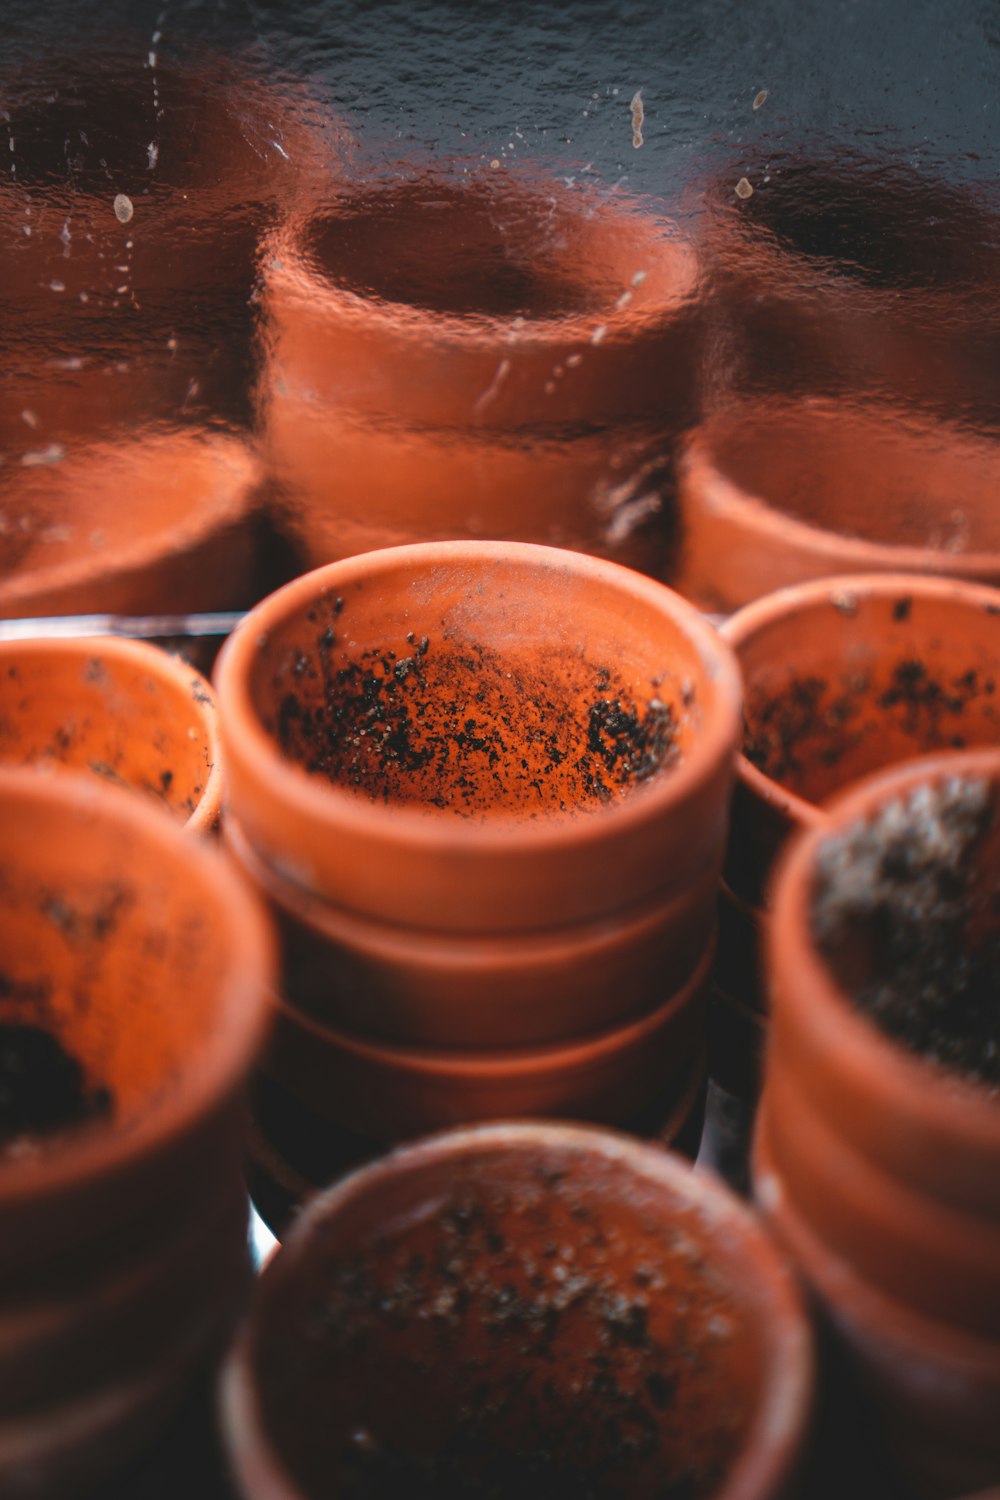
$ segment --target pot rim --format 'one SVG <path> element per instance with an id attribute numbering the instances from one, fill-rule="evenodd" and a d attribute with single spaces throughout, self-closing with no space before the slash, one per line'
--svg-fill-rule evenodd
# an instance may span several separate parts
<path id="1" fill-rule="evenodd" d="M 480 856 L 573 850 L 621 837 L 690 797 L 714 774 L 727 744 L 738 738 L 742 683 L 732 650 L 694 606 L 658 582 L 621 565 L 585 554 L 531 543 L 483 541 L 446 541 L 409 544 L 355 555 L 301 575 L 257 604 L 229 636 L 219 655 L 214 676 L 227 763 L 249 763 L 254 782 L 314 825 L 423 855 L 473 854 Z M 640 600 L 669 619 L 672 628 L 687 637 L 714 689 L 693 745 L 678 764 L 650 778 L 630 796 L 580 817 L 562 816 L 469 823 L 448 813 L 402 806 L 385 807 L 310 773 L 283 755 L 259 720 L 249 687 L 255 652 L 272 628 L 306 611 L 310 603 L 340 592 L 350 584 L 379 578 L 386 570 L 463 563 L 509 565 L 521 571 L 571 574 Z"/>
<path id="2" fill-rule="evenodd" d="M 809 937 L 811 892 L 819 849 L 829 836 L 871 816 L 888 802 L 926 784 L 956 777 L 982 777 L 1000 785 L 1000 751 L 1000 747 L 929 755 L 893 765 L 855 783 L 830 802 L 827 825 L 798 834 L 782 853 L 773 887 L 772 916 L 764 937 L 772 1010 L 780 1025 L 783 1011 L 794 1011 L 796 1027 L 805 1029 L 831 1072 L 849 1072 L 867 1096 L 876 1098 L 899 1130 L 907 1120 L 919 1119 L 921 1130 L 963 1140 L 978 1151 L 1000 1157 L 1000 1100 L 991 1098 L 983 1086 L 915 1054 L 886 1035 L 846 997 Z M 792 985 L 778 976 L 795 975 Z"/>
<path id="3" fill-rule="evenodd" d="M 900 570 L 889 572 L 839 574 L 790 584 L 739 607 L 718 628 L 735 652 L 743 674 L 746 698 L 753 685 L 743 661 L 743 649 L 752 644 L 755 636 L 778 623 L 794 634 L 797 619 L 805 613 L 819 613 L 824 606 L 851 613 L 856 603 L 890 599 L 896 594 L 953 604 L 968 612 L 980 611 L 1000 617 L 1000 589 L 975 580 Z M 740 749 L 737 758 L 737 776 L 754 797 L 778 810 L 798 829 L 816 829 L 829 826 L 824 804 L 809 801 L 758 769 Z"/>
<path id="4" fill-rule="evenodd" d="M 478 1079 L 483 1087 L 586 1070 L 607 1058 L 637 1046 L 687 1009 L 707 993 L 715 956 L 714 935 L 690 976 L 654 1009 L 586 1036 L 519 1047 L 444 1048 L 432 1046 L 393 1044 L 343 1031 L 286 1001 L 276 986 L 271 995 L 272 1011 L 286 1024 L 314 1039 L 318 1049 L 333 1046 L 364 1064 L 419 1078 L 455 1080 Z"/>
<path id="5" fill-rule="evenodd" d="M 564 215 L 582 225 L 589 219 L 598 219 L 598 230 L 612 225 L 638 263 L 641 247 L 648 245 L 650 255 L 671 256 L 675 273 L 669 292 L 636 309 L 621 299 L 591 313 L 567 312 L 541 316 L 509 316 L 430 310 L 415 304 L 351 291 L 314 266 L 304 245 L 311 226 L 322 217 L 336 217 L 337 196 L 322 207 L 291 215 L 266 237 L 261 253 L 266 297 L 277 291 L 302 303 L 313 316 L 345 322 L 409 341 L 456 345 L 486 353 L 557 348 L 573 342 L 600 345 L 660 324 L 665 315 L 674 316 L 694 298 L 698 281 L 697 252 L 672 219 L 644 211 L 642 205 L 620 193 L 600 195 L 590 190 L 568 189 L 561 182 L 530 179 L 508 172 L 499 180 L 483 173 L 482 179 L 492 190 L 501 187 L 523 202 L 535 200 L 550 207 L 557 195 L 565 195 Z M 429 180 L 432 185 L 449 186 L 453 180 L 443 174 L 416 171 L 381 187 L 387 191 Z M 468 189 L 468 179 L 456 178 L 453 183 L 458 190 Z"/>
<path id="6" fill-rule="evenodd" d="M 33 767 L 0 767 L 0 795 L 100 825 L 111 822 L 128 825 L 150 857 L 174 864 L 178 877 L 190 881 L 197 872 L 205 892 L 218 906 L 218 914 L 229 930 L 231 949 L 224 981 L 219 986 L 218 1014 L 225 1020 L 191 1055 L 181 1085 L 150 1102 L 125 1129 L 115 1122 L 76 1134 L 70 1130 L 51 1148 L 22 1160 L 0 1158 L 0 1212 L 16 1212 L 67 1191 L 77 1192 L 87 1185 L 136 1168 L 147 1153 L 159 1153 L 187 1135 L 239 1090 L 264 1040 L 267 1018 L 267 982 L 275 967 L 274 939 L 261 904 L 246 882 L 206 840 L 196 837 L 159 809 L 128 791 L 67 772 L 42 775 Z"/>
<path id="7" fill-rule="evenodd" d="M 160 425 L 146 430 L 140 438 L 97 440 L 69 451 L 58 463 L 76 468 L 79 483 L 86 477 L 90 485 L 106 483 L 100 471 L 111 460 L 128 464 L 130 484 L 141 490 L 145 471 L 177 456 L 184 460 L 200 451 L 211 455 L 218 479 L 215 485 L 183 519 L 166 522 L 125 545 L 82 552 L 81 556 L 25 569 L 0 579 L 0 614 L 9 616 L 30 605 L 33 598 L 82 585 L 106 575 L 116 576 L 170 560 L 199 545 L 218 532 L 247 518 L 264 473 L 252 444 L 229 434 L 184 431 Z M 128 503 L 130 495 L 122 494 L 123 503 Z"/>
<path id="8" fill-rule="evenodd" d="M 725 1262 L 741 1261 L 745 1278 L 733 1280 L 737 1290 L 746 1285 L 745 1272 L 753 1267 L 755 1299 L 765 1302 L 756 1319 L 769 1387 L 752 1419 L 744 1444 L 712 1500 L 753 1500 L 777 1495 L 792 1471 L 804 1440 L 813 1401 L 815 1363 L 812 1336 L 793 1271 L 749 1208 L 710 1174 L 700 1174 L 676 1155 L 609 1128 L 518 1119 L 440 1132 L 399 1148 L 351 1173 L 303 1208 L 283 1246 L 263 1274 L 265 1284 L 294 1274 L 299 1260 L 307 1256 L 310 1238 L 358 1195 L 392 1188 L 393 1179 L 492 1147 L 599 1157 L 649 1184 L 662 1187 L 679 1210 L 694 1210 L 706 1239 L 721 1248 Z M 225 1442 L 237 1474 L 259 1500 L 305 1500 L 267 1438 L 253 1380 L 254 1310 L 246 1321 L 221 1371 L 219 1391 Z"/>
<path id="9" fill-rule="evenodd" d="M 779 551 L 792 547 L 809 553 L 825 564 L 824 575 L 845 574 L 856 571 L 943 574 L 950 578 L 976 580 L 984 574 L 1000 574 L 1000 551 L 946 551 L 927 546 L 897 545 L 848 536 L 794 517 L 729 478 L 714 459 L 714 436 L 719 428 L 755 410 L 765 412 L 764 428 L 771 417 L 804 414 L 821 419 L 853 415 L 870 428 L 889 434 L 903 432 L 925 445 L 932 432 L 945 436 L 950 448 L 996 454 L 997 480 L 1000 484 L 1000 447 L 943 419 L 916 419 L 912 410 L 881 401 L 871 403 L 860 413 L 846 400 L 807 396 L 794 399 L 772 398 L 755 403 L 747 398 L 729 400 L 710 413 L 690 435 L 678 455 L 679 486 L 682 494 L 698 496 L 697 507 L 713 514 L 733 517 Z"/>
<path id="10" fill-rule="evenodd" d="M 102 658 L 129 666 L 156 678 L 171 694 L 187 703 L 204 730 L 209 758 L 209 771 L 199 800 L 184 824 L 190 831 L 201 833 L 212 829 L 219 818 L 224 777 L 217 710 L 212 686 L 201 673 L 178 656 L 147 642 L 114 635 L 96 635 L 91 637 L 58 639 L 32 638 L 0 642 L 0 667 L 6 659 L 12 664 L 28 658 L 70 659 L 75 658 Z"/>

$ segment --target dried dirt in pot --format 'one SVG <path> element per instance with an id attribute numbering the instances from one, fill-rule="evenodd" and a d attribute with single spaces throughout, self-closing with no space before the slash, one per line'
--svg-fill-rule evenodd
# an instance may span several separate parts
<path id="1" fill-rule="evenodd" d="M 988 784 L 980 779 L 955 778 L 920 788 L 906 799 L 892 800 L 874 817 L 822 842 L 812 912 L 814 937 L 822 954 L 853 1002 L 889 1036 L 923 1057 L 988 1088 L 1000 1100 L 1000 819 Z"/>
<path id="2" fill-rule="evenodd" d="M 494 1163 L 475 1181 L 475 1166 L 460 1167 L 445 1188 L 386 1226 L 375 1225 L 345 1250 L 342 1227 L 333 1223 L 307 1271 L 300 1267 L 291 1306 L 257 1351 L 265 1424 L 304 1495 L 486 1497 L 658 1500 L 693 1500 L 714 1493 L 739 1445 L 754 1404 L 754 1381 L 739 1309 L 684 1224 L 665 1235 L 661 1215 L 627 1199 L 611 1209 L 557 1168 L 521 1166 L 514 1180 Z"/>
<path id="3" fill-rule="evenodd" d="M 88 1079 L 80 1063 L 54 1034 L 43 1027 L 24 1022 L 0 1022 L 0 1163 L 5 1155 L 16 1156 L 37 1148 L 42 1139 L 108 1116 L 114 1107 L 109 1089 Z M 0 1001 L 10 990 L 10 980 L 0 974 Z"/>
<path id="4" fill-rule="evenodd" d="M 1000 741 L 1000 694 L 995 676 L 974 666 L 959 672 L 944 672 L 917 656 L 902 654 L 884 666 L 856 672 L 803 673 L 774 684 L 749 684 L 744 712 L 743 755 L 765 775 L 809 802 L 820 802 L 852 780 L 892 762 L 941 750 L 957 750 Z"/>
<path id="5" fill-rule="evenodd" d="M 291 760 L 342 787 L 356 790 L 381 803 L 433 807 L 471 818 L 500 812 L 531 816 L 596 809 L 626 795 L 680 760 L 692 701 L 690 692 L 652 680 L 639 693 L 613 662 L 590 661 L 583 653 L 525 643 L 501 648 L 440 631 L 432 634 L 402 633 L 398 642 L 360 650 L 350 641 L 350 622 L 335 608 L 329 625 L 314 617 L 315 639 L 308 650 L 294 649 L 270 685 L 277 711 L 265 724 Z"/>

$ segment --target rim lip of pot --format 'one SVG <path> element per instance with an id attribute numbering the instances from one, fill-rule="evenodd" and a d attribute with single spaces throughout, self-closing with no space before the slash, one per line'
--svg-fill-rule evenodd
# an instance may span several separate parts
<path id="1" fill-rule="evenodd" d="M 229 636 L 219 656 L 214 677 L 227 765 L 249 769 L 256 795 L 265 786 L 268 798 L 290 807 L 298 817 L 341 838 L 404 850 L 411 855 L 458 855 L 489 861 L 499 854 L 529 858 L 544 852 L 563 852 L 567 857 L 582 846 L 616 843 L 696 794 L 716 773 L 727 746 L 739 740 L 742 682 L 732 650 L 694 606 L 656 581 L 605 559 L 532 543 L 446 541 L 411 544 L 369 552 L 326 565 L 289 582 L 255 607 Z M 309 603 L 341 591 L 353 582 L 376 580 L 389 568 L 392 572 L 466 562 L 516 565 L 517 572 L 565 573 L 640 599 L 669 618 L 671 627 L 690 640 L 713 689 L 694 743 L 679 764 L 646 782 L 634 795 L 585 816 L 470 824 L 452 815 L 403 807 L 382 807 L 315 776 L 285 757 L 261 724 L 251 696 L 250 676 L 258 643 L 286 619 L 304 613 Z"/>
<path id="2" fill-rule="evenodd" d="M 696 1210 L 705 1239 L 720 1245 L 728 1263 L 740 1257 L 755 1270 L 753 1299 L 771 1388 L 766 1394 L 730 1470 L 711 1500 L 768 1500 L 782 1491 L 802 1448 L 813 1402 L 814 1360 L 812 1337 L 794 1274 L 751 1211 L 712 1176 L 698 1174 L 679 1157 L 611 1129 L 521 1120 L 493 1123 L 437 1133 L 364 1165 L 312 1200 L 299 1214 L 290 1234 L 264 1273 L 265 1285 L 292 1274 L 308 1253 L 310 1240 L 354 1198 L 365 1193 L 391 1191 L 394 1178 L 489 1148 L 523 1147 L 525 1151 L 573 1153 L 619 1163 L 625 1172 L 663 1187 L 679 1208 Z M 219 1381 L 225 1443 L 245 1493 L 259 1500 L 305 1500 L 268 1439 L 254 1387 L 253 1344 L 258 1312 L 253 1309 L 230 1353 Z"/>
<path id="3" fill-rule="evenodd" d="M 134 793 L 67 772 L 44 776 L 33 767 L 0 767 L 0 794 L 97 824 L 115 822 L 128 825 L 149 856 L 170 863 L 184 879 L 200 865 L 202 886 L 218 904 L 219 915 L 231 931 L 231 948 L 217 1009 L 225 1022 L 191 1060 L 181 1085 L 154 1101 L 125 1129 L 112 1125 L 68 1137 L 36 1158 L 0 1162 L 0 1214 L 13 1212 L 137 1167 L 147 1153 L 161 1151 L 194 1131 L 223 1101 L 239 1091 L 266 1034 L 268 977 L 275 972 L 274 938 L 258 898 L 220 852 Z"/>
<path id="4" fill-rule="evenodd" d="M 908 573 L 900 569 L 892 572 L 835 575 L 788 585 L 742 606 L 723 621 L 718 630 L 733 648 L 743 673 L 746 697 L 750 696 L 753 684 L 743 664 L 743 649 L 752 644 L 756 635 L 780 623 L 794 635 L 799 617 L 841 607 L 837 599 L 856 601 L 891 600 L 897 595 L 957 605 L 963 619 L 976 610 L 1000 614 L 1000 589 L 979 582 L 934 574 Z M 754 799 L 776 809 L 796 829 L 819 829 L 829 825 L 824 805 L 811 802 L 757 768 L 740 750 L 737 757 L 737 777 Z"/>
<path id="5" fill-rule="evenodd" d="M 746 490 L 717 466 L 713 437 L 716 429 L 751 412 L 753 403 L 743 400 L 722 406 L 691 434 L 677 458 L 681 511 L 696 509 L 712 517 L 716 524 L 737 524 L 779 555 L 790 550 L 810 556 L 816 566 L 823 565 L 823 576 L 859 571 L 942 574 L 951 578 L 1000 578 L 1000 551 L 956 551 L 871 541 L 810 524 L 772 505 L 765 496 Z M 996 451 L 996 469 L 1000 483 L 1000 447 L 973 436 L 943 419 L 915 423 L 913 411 L 881 402 L 867 407 L 862 419 L 888 433 L 900 431 L 914 433 L 918 442 L 926 443 L 932 430 L 952 448 Z M 765 429 L 769 416 L 810 415 L 820 420 L 852 413 L 849 402 L 817 397 L 765 402 Z"/>
<path id="6" fill-rule="evenodd" d="M 141 492 L 143 471 L 165 463 L 186 462 L 189 454 L 211 453 L 219 477 L 181 521 L 162 525 L 121 546 L 112 545 L 62 561 L 26 567 L 0 580 L 0 615 L 10 616 L 31 607 L 33 598 L 82 585 L 108 575 L 115 576 L 143 568 L 152 568 L 198 547 L 216 534 L 247 519 L 264 472 L 251 443 L 227 434 L 178 432 L 169 428 L 149 431 L 139 439 L 108 439 L 81 446 L 59 462 L 75 467 L 79 485 L 87 474 L 91 483 L 101 486 L 109 482 L 101 473 L 107 461 L 128 460 L 131 484 Z"/>
<path id="7" fill-rule="evenodd" d="M 133 668 L 156 679 L 168 694 L 187 703 L 203 729 L 211 766 L 198 802 L 183 825 L 193 832 L 207 832 L 215 826 L 220 815 L 224 778 L 221 741 L 214 695 L 211 685 L 199 671 L 181 658 L 144 641 L 109 635 L 72 639 L 35 638 L 0 642 L 0 669 L 6 661 L 12 664 L 33 659 L 98 659 Z"/>
<path id="8" fill-rule="evenodd" d="M 775 1031 L 790 1025 L 809 1040 L 810 1050 L 823 1057 L 823 1070 L 829 1077 L 850 1078 L 852 1095 L 875 1102 L 882 1117 L 893 1122 L 893 1137 L 942 1138 L 954 1149 L 1000 1161 L 1000 1101 L 989 1097 L 984 1087 L 928 1061 L 893 1041 L 851 1003 L 810 940 L 810 901 L 817 856 L 823 841 L 838 831 L 866 819 L 888 803 L 923 785 L 956 777 L 981 777 L 1000 784 L 1000 747 L 927 756 L 897 764 L 857 782 L 830 803 L 828 824 L 797 836 L 783 854 L 773 889 L 772 917 L 764 937 Z M 864 1149 L 877 1150 L 851 1107 L 843 1108 L 839 1126 Z"/>
<path id="9" fill-rule="evenodd" d="M 541 1084 L 548 1078 L 569 1073 L 587 1073 L 593 1066 L 635 1048 L 686 1012 L 704 996 L 706 1002 L 715 957 L 714 935 L 690 976 L 653 1010 L 580 1037 L 517 1047 L 447 1048 L 389 1043 L 343 1031 L 285 1001 L 276 989 L 272 994 L 273 1009 L 283 1022 L 312 1039 L 317 1049 L 333 1047 L 365 1067 L 406 1075 L 411 1079 L 446 1084 L 476 1079 L 483 1089 L 534 1080 Z"/>
<path id="10" fill-rule="evenodd" d="M 671 257 L 677 278 L 669 293 L 645 305 L 619 307 L 614 301 L 592 312 L 568 312 L 520 317 L 430 310 L 417 305 L 349 290 L 312 264 L 303 242 L 317 216 L 316 210 L 290 217 L 266 238 L 261 254 L 265 299 L 287 296 L 308 307 L 311 315 L 335 323 L 349 323 L 415 342 L 445 343 L 483 352 L 558 349 L 569 343 L 591 343 L 596 331 L 603 328 L 596 345 L 636 334 L 678 314 L 695 297 L 698 281 L 697 251 L 672 220 L 654 215 L 620 196 L 602 197 L 568 190 L 554 184 L 524 179 L 504 184 L 519 200 L 546 203 L 557 190 L 568 195 L 564 211 L 568 220 L 582 223 L 596 215 L 602 229 L 613 219 L 615 231 L 640 259 L 640 246 L 648 243 L 651 254 Z M 426 174 L 417 173 L 402 183 L 422 181 Z M 336 196 L 328 208 L 336 209 Z"/>

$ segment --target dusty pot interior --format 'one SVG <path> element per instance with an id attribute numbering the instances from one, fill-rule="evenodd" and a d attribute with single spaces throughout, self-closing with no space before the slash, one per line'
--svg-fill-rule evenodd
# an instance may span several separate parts
<path id="1" fill-rule="evenodd" d="M 512 1126 L 437 1138 L 362 1172 L 312 1206 L 263 1281 L 238 1380 L 253 1382 L 260 1427 L 286 1487 L 246 1491 L 267 1495 L 391 1494 L 678 1497 L 765 1494 L 789 1452 L 749 1461 L 758 1488 L 741 1469 L 756 1442 L 782 1449 L 808 1401 L 808 1358 L 800 1329 L 789 1330 L 785 1288 L 767 1285 L 754 1230 L 729 1218 L 723 1196 L 668 1157 L 594 1132 Z M 230 1439 L 240 1463 L 239 1429 L 231 1424 Z M 243 1399 L 229 1407 L 239 1423 Z M 787 1402 L 778 1417 L 777 1387 Z M 787 1389 L 791 1366 L 799 1388 Z"/>
<path id="2" fill-rule="evenodd" d="M 82 778 L 6 769 L 0 770 L 0 952 L 0 1064 L 4 1072 L 0 1194 L 45 1191 L 49 1173 L 72 1172 L 66 1136 L 37 1117 L 47 1096 L 55 1099 L 53 1125 L 87 1123 L 72 1143 L 78 1171 L 112 1156 L 137 1153 L 235 1090 L 262 1030 L 262 985 L 267 967 L 266 937 L 255 905 L 214 855 L 138 799 Z"/>
<path id="3" fill-rule="evenodd" d="M 810 910 L 813 941 L 845 995 L 881 1030 L 912 1053 L 1000 1096 L 1000 1020 L 996 1000 L 1000 985 L 1000 777 L 973 768 L 964 774 L 955 764 L 954 772 L 900 791 L 859 820 L 828 834 L 818 847 Z"/>
<path id="4" fill-rule="evenodd" d="M 745 682 L 743 756 L 760 775 L 806 803 L 817 804 L 873 769 L 926 753 L 996 744 L 1000 739 L 1000 591 L 898 574 L 887 578 L 853 578 L 807 585 L 747 607 L 723 628 L 737 653 Z M 760 796 L 764 783 L 752 776 L 748 783 Z"/>
<path id="5" fill-rule="evenodd" d="M 518 557 L 466 556 L 453 562 L 387 553 L 380 571 L 350 581 L 342 594 L 326 590 L 266 633 L 253 665 L 249 691 L 262 726 L 288 759 L 344 792 L 387 806 L 436 811 L 475 820 L 574 816 L 632 796 L 682 763 L 707 712 L 698 686 L 704 670 L 696 644 L 645 600 L 624 599 L 616 587 L 525 551 Z"/>
<path id="6" fill-rule="evenodd" d="M 213 697 L 208 683 L 193 669 L 152 646 L 111 638 L 86 641 L 33 641 L 0 643 L 0 762 L 87 771 L 111 783 L 132 788 L 158 801 L 179 819 L 209 828 L 217 818 L 221 796 L 221 769 Z"/>

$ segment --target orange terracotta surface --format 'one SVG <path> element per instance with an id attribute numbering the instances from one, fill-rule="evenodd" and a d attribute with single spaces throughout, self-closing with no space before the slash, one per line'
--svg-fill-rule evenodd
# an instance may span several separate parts
<path id="1" fill-rule="evenodd" d="M 620 195 L 607 197 L 526 174 L 476 171 L 467 176 L 420 175 L 386 184 L 342 185 L 324 208 L 288 218 L 264 246 L 265 369 L 261 389 L 264 444 L 282 493 L 281 516 L 314 565 L 388 544 L 472 535 L 578 547 L 654 572 L 662 571 L 672 528 L 665 510 L 663 469 L 671 449 L 664 431 L 676 431 L 692 414 L 698 276 L 694 254 L 671 223 L 652 216 Z"/>
<path id="2" fill-rule="evenodd" d="M 236 438 L 164 430 L 133 440 L 82 445 L 51 462 L 24 464 L 6 478 L 0 494 L 0 617 L 74 613 L 171 613 L 236 607 L 246 602 L 253 562 L 249 511 L 262 475 L 252 451 Z"/>
<path id="3" fill-rule="evenodd" d="M 1000 582 L 1000 513 L 993 502 L 1000 474 L 1000 449 L 994 440 L 887 405 L 858 406 L 847 400 L 764 397 L 720 406 L 691 437 L 678 464 L 682 546 L 677 587 L 708 609 L 729 611 L 778 588 L 814 578 L 856 572 L 934 572 L 993 584 Z"/>
<path id="4" fill-rule="evenodd" d="M 130 787 L 155 800 L 193 831 L 206 832 L 217 825 L 222 800 L 222 765 L 214 699 L 209 683 L 189 665 L 148 644 L 112 637 L 81 640 L 0 642 L 0 763 L 36 765 L 40 770 L 65 769 L 88 772 L 113 784 Z"/>
<path id="5" fill-rule="evenodd" d="M 528 1451 L 548 1433 L 558 1471 L 562 1434 L 568 1430 L 602 1434 L 608 1399 L 581 1377 L 599 1347 L 619 1380 L 646 1359 L 674 1359 L 681 1336 L 675 1324 L 682 1304 L 688 1366 L 659 1412 L 649 1409 L 648 1443 L 630 1451 L 614 1474 L 632 1497 L 651 1495 L 678 1466 L 692 1469 L 692 1494 L 716 1500 L 767 1500 L 787 1491 L 807 1421 L 813 1377 L 809 1333 L 788 1271 L 744 1208 L 720 1186 L 657 1150 L 606 1132 L 534 1124 L 493 1126 L 431 1138 L 360 1171 L 309 1205 L 261 1282 L 253 1314 L 228 1365 L 223 1393 L 227 1443 L 241 1495 L 248 1500 L 297 1500 L 328 1493 L 342 1466 L 337 1432 L 370 1432 L 376 1452 L 398 1453 L 420 1473 L 422 1451 L 447 1452 L 467 1381 L 465 1359 L 476 1359 L 477 1380 L 503 1389 L 515 1359 L 520 1368 L 522 1395 L 504 1403 L 495 1439 L 507 1453 Z M 367 1363 L 344 1382 L 334 1349 L 306 1334 L 358 1255 L 379 1285 L 397 1262 L 425 1249 L 428 1268 L 440 1265 L 450 1214 L 473 1205 L 460 1252 L 468 1296 L 453 1321 L 436 1333 L 455 1349 L 443 1366 L 455 1379 L 414 1381 L 425 1327 L 402 1308 L 395 1322 L 368 1327 L 367 1304 L 356 1296 L 350 1318 L 364 1333 Z M 541 1247 L 554 1237 L 582 1281 L 579 1295 L 553 1329 L 554 1347 L 542 1361 L 549 1396 L 535 1405 L 536 1341 L 526 1326 L 519 1341 L 490 1339 L 478 1322 L 480 1276 L 491 1286 L 500 1255 L 515 1297 L 537 1298 L 560 1283 Z M 624 1355 L 588 1322 L 590 1278 L 610 1296 L 639 1300 L 646 1338 Z M 430 1270 L 428 1295 L 444 1294 L 445 1283 Z M 711 1314 L 725 1307 L 725 1318 L 710 1341 Z M 480 1245 L 485 1229 L 495 1234 L 489 1254 Z M 537 1267 L 533 1281 L 525 1281 L 522 1260 Z M 322 1404 L 323 1422 L 312 1421 L 311 1402 Z"/>
<path id="6" fill-rule="evenodd" d="M 524 545 L 455 542 L 385 550 L 335 564 L 288 585 L 255 609 L 227 642 L 216 669 L 230 806 L 250 844 L 284 879 L 351 911 L 415 927 L 440 929 L 442 911 L 454 933 L 539 931 L 604 917 L 656 897 L 667 900 L 721 855 L 739 711 L 739 684 L 732 657 L 711 628 L 670 591 L 625 569 L 579 554 Z M 338 712 L 338 683 L 368 651 L 423 665 L 440 682 L 428 722 L 416 731 L 441 735 L 443 762 L 384 784 L 372 749 L 371 791 L 337 783 L 283 754 L 279 736 L 286 731 L 294 738 L 315 712 Z M 643 714 L 666 712 L 675 722 L 676 759 L 593 810 L 575 808 L 582 784 L 574 768 L 587 743 L 589 709 L 615 692 L 614 681 Z M 504 745 L 492 755 L 458 750 L 454 726 L 476 715 Z M 481 692 L 488 697 L 485 711 L 469 702 Z"/>

